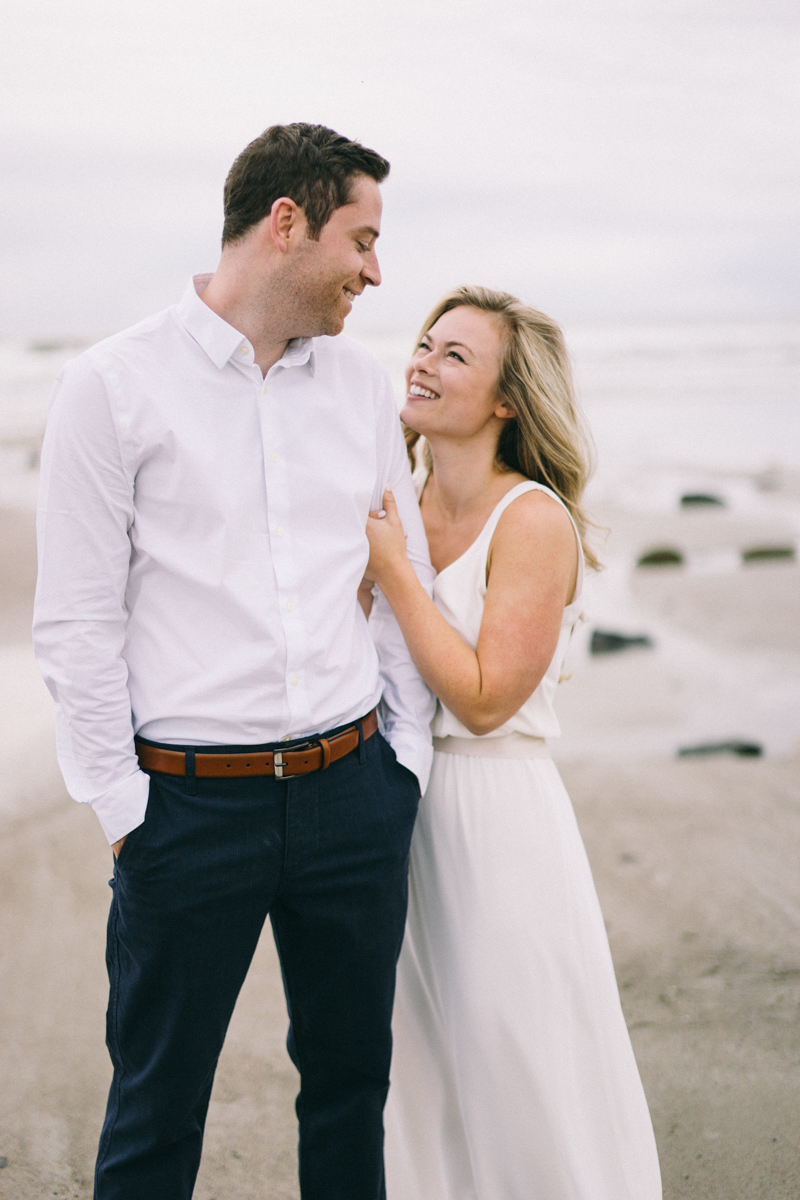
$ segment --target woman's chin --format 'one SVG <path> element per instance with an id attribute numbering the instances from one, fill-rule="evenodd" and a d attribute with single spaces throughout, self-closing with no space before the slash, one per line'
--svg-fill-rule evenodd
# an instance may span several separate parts
<path id="1" fill-rule="evenodd" d="M 426 431 L 426 424 L 424 411 L 420 411 L 419 401 L 407 401 L 400 413 L 400 418 L 407 428 L 424 435 Z"/>

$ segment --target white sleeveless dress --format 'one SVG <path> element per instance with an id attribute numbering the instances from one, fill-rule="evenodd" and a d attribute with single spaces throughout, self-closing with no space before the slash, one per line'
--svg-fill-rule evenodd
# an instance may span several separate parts
<path id="1" fill-rule="evenodd" d="M 570 632 L 579 615 L 583 570 L 582 554 L 574 599 L 565 609 L 557 650 L 542 683 L 518 713 L 492 734 L 476 738 L 440 703 L 433 721 L 435 754 L 431 780 L 422 802 L 412 844 L 408 925 L 398 970 L 391 1090 L 386 1110 L 386 1175 L 388 1200 L 661 1200 L 660 1174 L 650 1117 L 621 1008 L 604 925 L 589 866 L 569 798 L 543 739 L 560 733 L 552 704 Z M 525 491 L 550 489 L 525 481 L 502 498 L 473 546 L 437 576 L 434 597 L 438 608 L 471 647 L 476 647 L 486 592 L 486 562 L 490 541 L 503 510 Z"/>

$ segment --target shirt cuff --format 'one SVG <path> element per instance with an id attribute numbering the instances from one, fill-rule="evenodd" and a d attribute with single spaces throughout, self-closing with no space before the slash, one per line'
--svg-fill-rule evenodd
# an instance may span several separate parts
<path id="1" fill-rule="evenodd" d="M 109 844 L 112 845 L 124 837 L 144 821 L 149 793 L 149 776 L 140 770 L 133 775 L 125 779 L 90 804 L 97 816 Z"/>
<path id="2" fill-rule="evenodd" d="M 421 737 L 411 735 L 406 731 L 388 729 L 384 735 L 391 746 L 399 763 L 415 774 L 419 782 L 421 795 L 425 792 L 428 783 L 433 761 L 433 749 L 432 742 Z"/>

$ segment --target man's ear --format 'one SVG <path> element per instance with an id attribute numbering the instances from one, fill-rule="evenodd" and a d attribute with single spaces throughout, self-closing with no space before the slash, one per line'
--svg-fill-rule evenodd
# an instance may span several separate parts
<path id="1" fill-rule="evenodd" d="M 270 213 L 268 226 L 271 239 L 281 253 L 286 253 L 289 249 L 292 241 L 296 240 L 298 235 L 304 233 L 305 219 L 302 211 L 294 201 L 287 197 L 282 197 L 274 201 Z"/>

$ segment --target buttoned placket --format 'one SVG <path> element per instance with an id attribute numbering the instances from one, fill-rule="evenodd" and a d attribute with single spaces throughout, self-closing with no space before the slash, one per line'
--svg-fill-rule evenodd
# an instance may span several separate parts
<path id="1" fill-rule="evenodd" d="M 281 407 L 281 380 L 286 370 L 306 369 L 303 363 L 293 363 L 291 350 L 287 354 L 288 361 L 281 360 L 270 368 L 265 379 L 254 359 L 252 348 L 245 341 L 231 359 L 250 379 L 256 391 L 262 442 L 269 539 L 279 613 L 286 651 L 285 670 L 286 699 L 290 717 L 289 729 L 282 740 L 289 740 L 311 730 L 313 720 L 305 679 L 305 654 L 308 643 L 303 612 L 299 603 L 296 564 L 296 548 L 292 536 L 290 501 L 291 491 L 291 443 L 286 423 L 290 418 Z"/>

